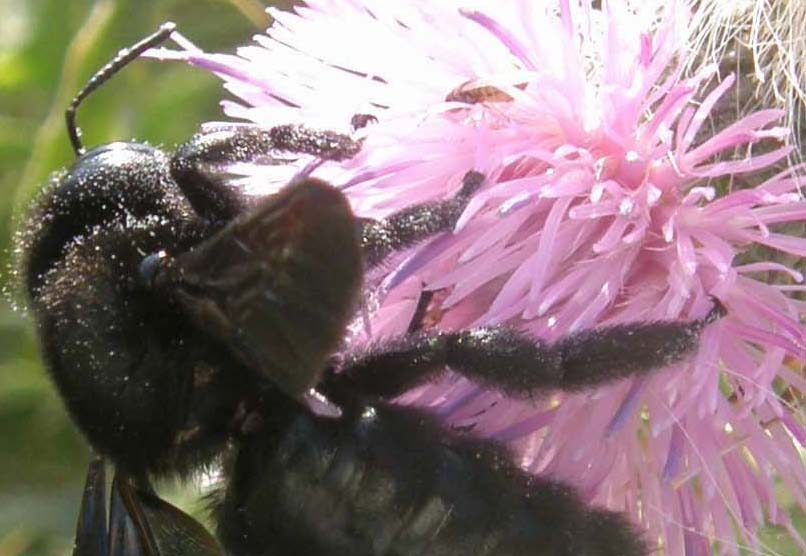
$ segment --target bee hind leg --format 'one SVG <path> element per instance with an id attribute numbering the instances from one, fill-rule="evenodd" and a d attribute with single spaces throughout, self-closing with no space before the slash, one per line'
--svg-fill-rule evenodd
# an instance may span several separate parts
<path id="1" fill-rule="evenodd" d="M 703 329 L 726 314 L 724 306 L 714 298 L 712 309 L 702 318 L 691 321 L 640 322 L 580 331 L 550 344 L 508 327 L 494 326 L 448 332 L 431 330 L 418 332 L 374 346 L 365 352 L 349 356 L 342 369 L 343 380 L 351 381 L 352 388 L 371 398 L 393 398 L 440 375 L 448 368 L 482 385 L 515 397 L 530 397 L 552 389 L 576 391 L 609 383 L 625 377 L 643 375 L 679 362 L 696 350 Z"/>

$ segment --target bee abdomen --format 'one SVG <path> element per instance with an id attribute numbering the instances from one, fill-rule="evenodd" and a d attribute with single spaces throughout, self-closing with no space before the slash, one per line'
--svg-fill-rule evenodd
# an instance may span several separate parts
<path id="1" fill-rule="evenodd" d="M 360 418 L 329 421 L 302 414 L 278 436 L 259 434 L 245 442 L 232 471 L 232 480 L 219 512 L 221 538 L 234 555 L 290 554 L 331 555 L 462 555 L 641 556 L 647 551 L 633 528 L 619 514 L 591 509 L 582 503 L 572 489 L 558 482 L 529 475 L 511 465 L 509 453 L 494 443 L 454 435 L 438 427 L 433 419 L 412 409 L 384 407 L 365 411 Z"/>

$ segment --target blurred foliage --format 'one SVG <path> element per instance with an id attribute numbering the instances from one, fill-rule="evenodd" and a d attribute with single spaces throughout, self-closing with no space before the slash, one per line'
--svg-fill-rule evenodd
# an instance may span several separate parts
<path id="1" fill-rule="evenodd" d="M 207 51 L 230 51 L 269 24 L 260 0 L 0 0 L 0 184 L 4 201 L 0 207 L 0 269 L 8 267 L 9 238 L 15 218 L 52 171 L 71 163 L 73 156 L 63 125 L 63 109 L 89 76 L 120 49 L 155 29 L 162 21 L 174 20 L 182 33 Z M 1 556 L 70 554 L 87 455 L 87 445 L 71 425 L 38 360 L 30 322 L 3 298 L 0 302 L 0 552 Z M 222 118 L 217 104 L 223 92 L 217 79 L 180 64 L 145 61 L 135 63 L 96 93 L 81 109 L 78 117 L 88 146 L 112 140 L 134 138 L 171 146 L 193 134 L 200 122 Z M 793 555 L 800 553 L 780 530 L 769 530 L 764 534 L 765 554 Z M 173 500 L 187 501 L 191 510 L 201 511 L 196 490 L 173 490 Z M 9 272 L 2 272 L 2 286 L 8 286 Z M 796 514 L 801 531 L 806 529 L 801 513 Z"/>

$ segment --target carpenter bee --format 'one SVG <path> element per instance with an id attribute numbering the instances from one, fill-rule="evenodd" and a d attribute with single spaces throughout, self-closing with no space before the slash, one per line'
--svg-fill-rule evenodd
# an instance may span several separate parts
<path id="1" fill-rule="evenodd" d="M 640 323 L 585 331 L 550 344 L 500 325 L 455 331 L 426 330 L 415 321 L 403 337 L 335 358 L 361 295 L 363 274 L 394 252 L 453 228 L 472 195 L 485 184 L 485 176 L 469 167 L 452 198 L 413 206 L 381 220 L 356 218 L 339 188 L 307 176 L 299 176 L 274 195 L 255 198 L 232 186 L 222 168 L 239 161 L 278 163 L 299 153 L 337 161 L 356 155 L 362 144 L 343 134 L 287 125 L 266 129 L 238 126 L 202 131 L 170 153 L 145 144 L 114 142 L 85 151 L 75 119 L 78 106 L 92 91 L 143 52 L 169 38 L 174 26 L 170 24 L 118 55 L 89 81 L 66 110 L 67 130 L 78 159 L 70 169 L 56 175 L 30 211 L 18 237 L 20 273 L 35 317 L 44 360 L 69 412 L 97 455 L 90 463 L 77 530 L 75 556 L 133 556 L 246 555 L 509 555 L 640 556 L 649 551 L 639 531 L 621 514 L 586 506 L 568 485 L 521 471 L 503 445 L 446 427 L 425 410 L 395 405 L 391 400 L 449 369 L 512 397 L 530 397 L 554 389 L 579 390 L 650 371 L 680 360 L 696 348 L 701 329 L 725 313 L 718 300 L 709 313 L 696 321 Z M 221 546 L 199 523 L 159 498 L 148 482 L 154 477 L 186 474 L 226 451 L 225 484 L 212 509 Z M 116 466 L 108 511 L 104 457 Z"/>

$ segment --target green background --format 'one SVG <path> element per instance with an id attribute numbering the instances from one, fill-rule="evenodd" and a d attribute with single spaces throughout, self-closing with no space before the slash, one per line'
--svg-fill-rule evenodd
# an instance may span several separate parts
<path id="1" fill-rule="evenodd" d="M 0 185 L 3 201 L 0 205 L 0 263 L 2 286 L 8 286 L 8 240 L 17 210 L 25 205 L 51 172 L 72 162 L 73 156 L 63 125 L 63 109 L 89 76 L 122 47 L 131 44 L 168 19 L 177 23 L 181 32 L 205 50 L 229 52 L 269 25 L 263 2 L 253 0 L 0 0 Z M 87 455 L 85 444 L 72 426 L 38 361 L 30 322 L 4 299 L 0 300 L 0 556 L 70 554 Z M 218 102 L 223 92 L 217 79 L 184 65 L 144 60 L 130 66 L 83 105 L 79 115 L 85 144 L 92 145 L 113 140 L 135 138 L 169 146 L 187 139 L 202 121 L 221 119 Z M 195 513 L 202 513 L 195 487 L 180 489 L 167 484 L 171 497 Z M 775 553 L 788 556 L 800 553 L 779 531 L 769 531 L 764 540 Z"/>

